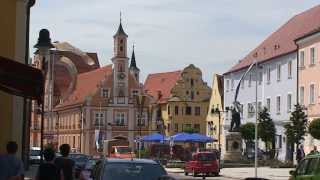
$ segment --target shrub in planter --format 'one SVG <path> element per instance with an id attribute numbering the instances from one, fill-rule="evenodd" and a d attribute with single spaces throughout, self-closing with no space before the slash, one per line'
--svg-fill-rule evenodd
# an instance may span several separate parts
<path id="1" fill-rule="evenodd" d="M 312 137 L 319 140 L 320 138 L 320 118 L 316 118 L 318 119 L 314 119 L 310 124 L 308 129 L 310 134 L 311 134 Z"/>

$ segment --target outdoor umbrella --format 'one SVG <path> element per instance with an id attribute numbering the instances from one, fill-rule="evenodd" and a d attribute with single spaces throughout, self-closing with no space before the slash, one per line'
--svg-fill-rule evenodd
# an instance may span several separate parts
<path id="1" fill-rule="evenodd" d="M 218 141 L 215 139 L 199 133 L 194 133 L 190 135 L 190 139 L 189 140 L 193 142 L 200 142 L 205 143 L 209 142 Z"/>
<path id="2" fill-rule="evenodd" d="M 146 142 L 160 142 L 165 140 L 166 138 L 167 137 L 163 135 L 158 133 L 156 133 L 142 137 L 141 141 Z"/>
<path id="3" fill-rule="evenodd" d="M 192 139 L 191 134 L 187 133 L 178 133 L 166 139 L 169 141 L 178 142 L 188 142 L 189 140 L 189 143 Z"/>

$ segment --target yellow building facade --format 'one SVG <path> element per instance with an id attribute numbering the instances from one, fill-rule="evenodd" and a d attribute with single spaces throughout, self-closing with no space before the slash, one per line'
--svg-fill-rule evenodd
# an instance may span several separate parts
<path id="1" fill-rule="evenodd" d="M 1 0 L 0 5 L 0 56 L 14 60 L 25 64 L 26 48 L 26 41 L 27 19 L 28 9 L 33 5 L 34 1 L 22 0 Z M 23 98 L 11 95 L 4 92 L 0 90 L 0 123 L 1 127 L 0 136 L 0 154 L 5 152 L 5 146 L 8 141 L 16 141 L 19 146 L 19 155 L 21 155 L 22 143 L 24 142 L 23 137 Z"/>
<path id="2" fill-rule="evenodd" d="M 209 109 L 208 114 L 206 120 L 207 121 L 206 126 L 206 135 L 210 137 L 212 137 L 219 140 L 211 143 L 207 143 L 207 147 L 211 149 L 211 148 L 215 149 L 219 149 L 219 143 L 222 150 L 224 149 L 224 139 L 222 134 L 223 132 L 223 128 L 222 126 L 224 117 L 223 106 L 223 76 L 214 73 L 213 78 L 212 91 L 210 101 Z M 219 113 L 220 115 L 220 120 L 219 117 Z"/>
<path id="3" fill-rule="evenodd" d="M 198 132 L 206 135 L 206 119 L 208 111 L 211 89 L 202 78 L 202 73 L 200 69 L 191 64 L 181 71 L 165 73 L 151 74 L 147 79 L 145 85 L 146 91 L 156 99 L 158 99 L 159 114 L 158 119 L 161 119 L 164 125 L 162 131 L 168 136 L 173 135 L 179 132 L 192 131 Z M 152 85 L 152 83 L 157 83 L 157 85 Z"/>

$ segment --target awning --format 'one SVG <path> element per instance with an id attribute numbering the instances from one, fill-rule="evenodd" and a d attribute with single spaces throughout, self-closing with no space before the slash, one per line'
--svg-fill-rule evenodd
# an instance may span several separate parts
<path id="1" fill-rule="evenodd" d="M 42 98 L 44 86 L 44 80 L 42 72 L 38 69 L 29 66 L 7 58 L 0 56 L 0 89 L 8 93 L 15 95 L 38 100 L 39 103 Z"/>

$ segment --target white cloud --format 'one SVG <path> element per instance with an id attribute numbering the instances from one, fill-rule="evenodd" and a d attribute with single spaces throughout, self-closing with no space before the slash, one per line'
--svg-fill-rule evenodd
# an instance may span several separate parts
<path id="1" fill-rule="evenodd" d="M 247 0 L 141 0 L 57 0 L 43 0 L 37 2 L 31 11 L 31 19 L 30 42 L 31 47 L 35 44 L 40 28 L 46 28 L 50 30 L 52 40 L 67 41 L 84 51 L 97 52 L 102 64 L 109 64 L 112 56 L 113 41 L 112 37 L 116 30 L 119 22 L 119 12 L 122 11 L 124 28 L 129 37 L 129 52 L 131 52 L 131 43 L 136 42 L 136 59 L 143 78 L 149 73 L 182 69 L 191 62 L 202 69 L 205 79 L 211 84 L 212 73 L 222 73 L 226 71 L 276 29 L 294 15 L 316 5 L 318 1 L 312 0 L 308 1 L 292 0 L 271 0 L 267 1 Z"/>

